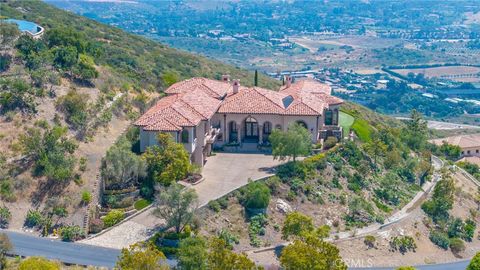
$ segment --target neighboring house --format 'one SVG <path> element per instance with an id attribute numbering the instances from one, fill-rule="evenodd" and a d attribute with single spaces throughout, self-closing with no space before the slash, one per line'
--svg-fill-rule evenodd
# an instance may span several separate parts
<path id="1" fill-rule="evenodd" d="M 135 125 L 141 128 L 140 135 L 140 151 L 145 151 L 147 147 L 155 145 L 158 132 L 166 132 L 171 133 L 176 142 L 182 143 L 190 154 L 192 162 L 202 165 L 212 149 L 213 145 L 221 146 L 227 144 L 235 144 L 241 147 L 247 144 L 268 144 L 268 138 L 274 128 L 285 130 L 291 122 L 298 122 L 310 131 L 313 143 L 323 140 L 330 136 L 334 136 L 338 139 L 342 139 L 342 130 L 338 123 L 339 117 L 339 108 L 343 101 L 337 97 L 331 96 L 331 87 L 312 79 L 302 80 L 292 84 L 290 77 L 286 77 L 286 83 L 278 92 L 258 87 L 242 87 L 238 80 L 230 81 L 228 76 L 224 75 L 220 81 L 203 78 L 193 78 L 176 83 L 168 88 L 165 92 L 167 96 L 163 98 L 136 121 Z"/>
<path id="2" fill-rule="evenodd" d="M 455 136 L 438 139 L 431 140 L 430 142 L 439 146 L 446 142 L 449 144 L 459 146 L 461 149 L 461 156 L 464 157 L 475 156 L 480 157 L 480 133 L 476 134 Z"/>

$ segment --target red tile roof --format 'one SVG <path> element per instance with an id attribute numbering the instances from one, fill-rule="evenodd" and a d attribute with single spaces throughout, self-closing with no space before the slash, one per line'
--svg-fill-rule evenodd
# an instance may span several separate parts
<path id="1" fill-rule="evenodd" d="M 284 86 L 278 92 L 258 87 L 247 88 L 242 86 L 237 93 L 233 93 L 233 89 L 231 83 L 203 78 L 194 78 L 173 84 L 165 92 L 170 95 L 163 98 L 136 121 L 134 125 L 141 126 L 146 130 L 159 131 L 178 131 L 187 126 L 196 126 L 202 120 L 210 119 L 216 112 L 225 113 L 264 114 L 293 115 L 321 115 L 328 106 L 343 103 L 341 99 L 331 96 L 331 88 L 327 85 L 311 80 L 303 80 L 292 84 L 288 87 Z"/>

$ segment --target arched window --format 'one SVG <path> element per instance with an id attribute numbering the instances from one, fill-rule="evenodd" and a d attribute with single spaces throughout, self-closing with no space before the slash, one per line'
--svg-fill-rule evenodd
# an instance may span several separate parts
<path id="1" fill-rule="evenodd" d="M 184 143 L 188 143 L 189 141 L 189 134 L 188 130 L 184 129 L 183 131 L 182 129 L 181 136 L 181 142 Z"/>
<path id="2" fill-rule="evenodd" d="M 304 121 L 299 120 L 297 121 L 296 122 L 296 123 L 302 126 L 306 129 L 308 130 L 308 126 L 307 125 Z"/>

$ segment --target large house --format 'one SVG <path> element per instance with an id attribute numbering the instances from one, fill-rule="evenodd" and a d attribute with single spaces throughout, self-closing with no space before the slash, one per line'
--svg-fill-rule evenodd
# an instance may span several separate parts
<path id="1" fill-rule="evenodd" d="M 461 157 L 480 157 L 480 133 L 477 134 L 463 135 L 449 137 L 438 139 L 431 140 L 430 142 L 439 146 L 441 146 L 444 142 L 453 145 L 458 145 L 461 149 Z"/>
<path id="2" fill-rule="evenodd" d="M 334 136 L 341 140 L 342 130 L 339 124 L 339 106 L 344 101 L 331 95 L 331 88 L 327 85 L 311 79 L 303 80 L 293 83 L 290 77 L 286 77 L 286 83 L 278 91 L 274 91 L 258 87 L 243 87 L 238 80 L 230 81 L 229 76 L 223 75 L 221 81 L 204 78 L 193 78 L 176 83 L 168 88 L 165 92 L 167 96 L 159 100 L 157 104 L 151 108 L 134 123 L 140 128 L 140 147 L 141 151 L 157 143 L 156 137 L 159 132 L 169 132 L 177 142 L 182 143 L 191 155 L 191 161 L 202 166 L 206 158 L 210 153 L 214 145 L 219 146 L 227 144 L 235 144 L 241 146 L 255 144 L 266 144 L 273 129 L 285 130 L 293 122 L 298 122 L 311 132 L 312 143 L 316 143 L 325 139 L 330 136 Z"/>

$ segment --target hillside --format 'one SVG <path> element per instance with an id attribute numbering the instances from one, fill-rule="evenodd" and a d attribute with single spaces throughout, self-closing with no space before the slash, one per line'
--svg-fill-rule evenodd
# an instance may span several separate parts
<path id="1" fill-rule="evenodd" d="M 120 77 L 139 87 L 156 89 L 166 86 L 162 76 L 166 73 L 173 73 L 178 75 L 180 79 L 201 76 L 212 78 L 220 78 L 222 74 L 229 74 L 234 78 L 240 79 L 242 84 L 253 86 L 253 73 L 216 61 L 167 47 L 159 43 L 137 35 L 130 34 L 119 29 L 102 24 L 97 22 L 54 7 L 38 0 L 31 1 L 10 1 L 1 5 L 0 14 L 5 17 L 32 21 L 44 27 L 46 31 L 61 27 L 69 27 L 85 35 L 85 39 L 93 42 L 102 52 L 95 60 L 96 64 L 107 67 Z M 259 85 L 268 88 L 276 88 L 280 83 L 260 74 Z"/>
<path id="2" fill-rule="evenodd" d="M 176 81 L 195 76 L 218 78 L 223 74 L 230 74 L 232 78 L 239 78 L 244 85 L 253 85 L 254 73 L 212 60 L 173 49 L 158 43 L 53 7 L 41 1 L 9 1 L 0 5 L 1 18 L 15 18 L 34 22 L 44 27 L 46 32 L 39 41 L 20 34 L 15 25 L 0 22 L 0 35 L 2 42 L 0 53 L 0 200 L 11 212 L 10 229 L 20 230 L 23 226 L 45 229 L 49 233 L 63 224 L 83 225 L 88 203 L 96 199 L 95 188 L 101 160 L 107 150 L 125 131 L 136 118 L 161 96 L 164 89 Z M 259 85 L 277 89 L 279 82 L 259 74 Z"/>

